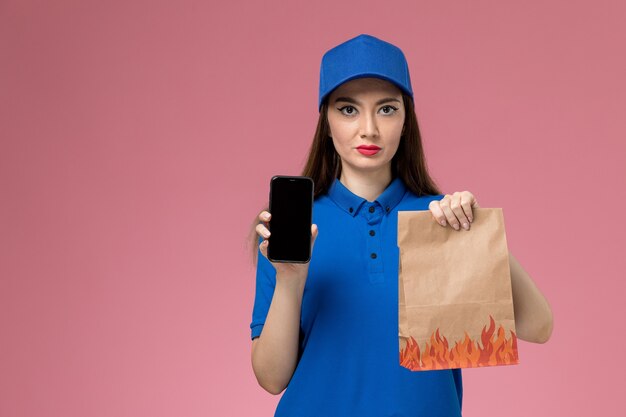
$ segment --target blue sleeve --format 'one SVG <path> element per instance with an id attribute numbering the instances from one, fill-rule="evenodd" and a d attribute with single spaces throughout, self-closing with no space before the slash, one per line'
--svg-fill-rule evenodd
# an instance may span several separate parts
<path id="1" fill-rule="evenodd" d="M 256 287 L 254 305 L 252 315 L 252 321 L 250 325 L 252 340 L 256 337 L 260 336 L 273 296 L 276 280 L 276 271 L 272 264 L 263 256 L 259 249 L 257 249 Z M 263 241 L 259 236 L 259 244 Z"/>

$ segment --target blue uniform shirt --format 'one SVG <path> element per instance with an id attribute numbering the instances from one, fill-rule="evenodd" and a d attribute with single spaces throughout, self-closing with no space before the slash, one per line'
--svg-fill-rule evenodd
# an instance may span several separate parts
<path id="1" fill-rule="evenodd" d="M 300 327 L 299 361 L 294 373 L 278 405 L 275 416 L 325 417 L 460 416 L 462 400 L 462 370 L 411 371 L 399 365 L 398 316 L 398 274 L 399 252 L 397 245 L 397 212 L 404 210 L 427 210 L 430 201 L 442 199 L 443 195 L 418 197 L 408 190 L 400 178 L 396 178 L 373 203 L 354 194 L 336 178 L 327 193 L 314 201 L 313 221 L 320 229 L 314 245 L 302 301 Z M 251 335 L 253 339 L 261 334 L 275 286 L 275 269 L 259 251 L 256 281 L 256 294 L 251 325 Z"/>

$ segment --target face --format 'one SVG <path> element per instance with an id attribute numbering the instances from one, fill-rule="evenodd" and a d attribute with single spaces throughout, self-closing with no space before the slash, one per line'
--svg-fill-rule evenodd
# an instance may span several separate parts
<path id="1" fill-rule="evenodd" d="M 352 172 L 365 172 L 373 174 L 384 172 L 390 172 L 392 159 L 398 149 L 405 119 L 405 112 L 401 91 L 394 85 L 389 82 L 376 78 L 359 78 L 345 83 L 333 91 L 329 96 L 327 117 L 329 122 L 330 132 L 335 148 L 342 162 L 342 176 L 345 171 Z"/>

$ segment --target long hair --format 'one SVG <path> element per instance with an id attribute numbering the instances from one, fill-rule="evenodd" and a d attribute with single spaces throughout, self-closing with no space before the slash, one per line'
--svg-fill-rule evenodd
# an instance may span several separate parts
<path id="1" fill-rule="evenodd" d="M 408 189 L 418 196 L 433 195 L 441 194 L 440 190 L 429 174 L 425 158 L 421 137 L 412 98 L 404 93 L 402 95 L 405 108 L 405 114 L 404 129 L 398 149 L 391 162 L 392 178 L 400 177 Z M 314 182 L 314 199 L 326 193 L 335 179 L 341 176 L 341 161 L 334 147 L 332 139 L 329 135 L 329 126 L 327 116 L 328 105 L 327 100 L 322 104 L 316 130 L 308 155 L 306 163 L 301 175 L 311 177 Z M 253 222 L 249 235 L 249 243 L 251 247 L 253 263 L 256 264 L 258 248 L 258 235 L 255 230 L 256 226 L 259 222 L 257 216 Z M 268 205 L 262 210 L 268 210 Z"/>

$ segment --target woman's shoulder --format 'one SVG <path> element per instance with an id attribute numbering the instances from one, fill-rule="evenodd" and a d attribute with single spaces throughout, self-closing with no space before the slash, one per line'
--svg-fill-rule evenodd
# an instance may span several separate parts
<path id="1" fill-rule="evenodd" d="M 399 206 L 399 210 L 414 210 L 427 209 L 431 201 L 437 201 L 441 200 L 444 196 L 443 194 L 431 195 L 417 195 L 410 190 L 408 188 Z"/>
<path id="2" fill-rule="evenodd" d="M 334 201 L 326 194 L 322 194 L 314 199 L 313 208 L 314 212 L 329 214 L 334 213 L 335 210 L 340 208 L 335 201 Z"/>

